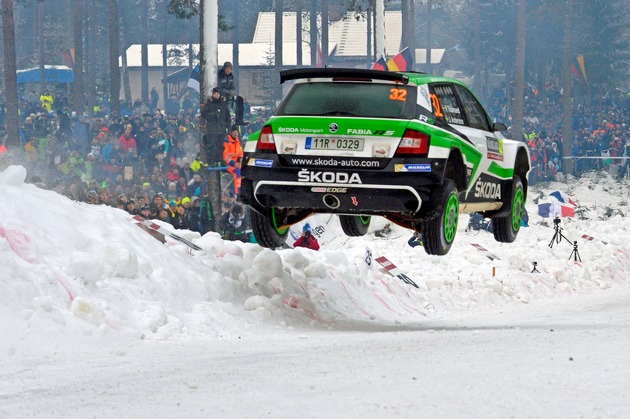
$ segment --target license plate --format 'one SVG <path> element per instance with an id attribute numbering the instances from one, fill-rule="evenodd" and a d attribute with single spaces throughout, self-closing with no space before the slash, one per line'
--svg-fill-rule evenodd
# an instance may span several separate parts
<path id="1" fill-rule="evenodd" d="M 362 151 L 364 148 L 364 138 L 335 138 L 313 137 L 306 137 L 305 149 L 310 150 L 341 150 Z"/>

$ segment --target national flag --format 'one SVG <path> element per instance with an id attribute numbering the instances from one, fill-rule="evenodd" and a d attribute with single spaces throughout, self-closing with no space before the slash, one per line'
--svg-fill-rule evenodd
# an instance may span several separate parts
<path id="1" fill-rule="evenodd" d="M 579 206 L 579 204 L 573 201 L 569 196 L 562 194 L 563 193 L 559 191 L 555 191 L 548 194 L 551 196 L 555 197 L 559 202 L 563 203 L 567 203 L 575 206 Z"/>
<path id="2" fill-rule="evenodd" d="M 544 218 L 567 217 L 575 217 L 575 209 L 567 205 L 545 203 L 538 205 L 538 215 Z"/>
<path id="3" fill-rule="evenodd" d="M 384 57 L 382 55 L 372 66 L 371 70 L 379 70 L 383 71 L 386 70 L 386 62 Z"/>
<path id="4" fill-rule="evenodd" d="M 386 65 L 389 71 L 407 71 L 412 69 L 413 59 L 410 51 L 408 47 L 407 47 L 387 61 Z"/>
<path id="5" fill-rule="evenodd" d="M 70 49 L 66 49 L 63 53 L 64 60 L 69 68 L 73 70 L 74 64 L 74 60 L 75 52 L 74 48 L 68 48 Z"/>
<path id="6" fill-rule="evenodd" d="M 588 82 L 587 76 L 586 74 L 584 56 L 581 54 L 580 54 L 576 56 L 576 60 L 581 71 L 581 73 L 587 84 Z"/>
<path id="7" fill-rule="evenodd" d="M 197 64 L 193 69 L 190 75 L 190 77 L 187 83 L 187 87 L 189 87 L 196 91 L 196 92 L 200 93 L 200 64 Z"/>
<path id="8" fill-rule="evenodd" d="M 577 55 L 574 61 L 571 66 L 571 71 L 576 77 L 580 82 L 583 85 L 587 84 L 588 82 L 586 74 L 583 55 Z"/>

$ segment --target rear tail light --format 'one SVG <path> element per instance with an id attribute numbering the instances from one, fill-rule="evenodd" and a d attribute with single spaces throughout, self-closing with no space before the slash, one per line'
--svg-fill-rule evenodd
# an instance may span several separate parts
<path id="1" fill-rule="evenodd" d="M 430 138 L 429 135 L 419 131 L 407 129 L 404 133 L 402 138 L 396 151 L 395 156 L 410 155 L 428 155 L 429 142 Z"/>
<path id="2" fill-rule="evenodd" d="M 274 140 L 274 136 L 270 125 L 267 125 L 262 128 L 257 143 L 257 151 L 277 152 Z"/>

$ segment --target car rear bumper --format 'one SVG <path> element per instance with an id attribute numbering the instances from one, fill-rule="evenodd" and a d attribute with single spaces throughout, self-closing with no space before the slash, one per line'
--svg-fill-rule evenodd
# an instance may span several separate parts
<path id="1" fill-rule="evenodd" d="M 324 168 L 287 167 L 280 164 L 276 156 L 268 155 L 271 159 L 256 157 L 257 161 L 268 160 L 267 166 L 245 165 L 242 170 L 243 180 L 240 195 L 243 202 L 255 207 L 274 208 L 295 208 L 310 209 L 317 212 L 339 213 L 374 214 L 390 213 L 415 214 L 421 210 L 423 202 L 428 201 L 436 187 L 441 185 L 445 161 L 432 159 L 392 159 L 382 165 L 382 169 L 373 170 Z"/>

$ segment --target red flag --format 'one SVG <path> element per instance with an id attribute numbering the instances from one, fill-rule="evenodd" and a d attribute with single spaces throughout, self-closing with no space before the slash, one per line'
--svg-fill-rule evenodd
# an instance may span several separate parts
<path id="1" fill-rule="evenodd" d="M 74 65 L 74 48 L 69 48 L 63 52 L 64 59 L 67 65 L 70 69 L 73 69 Z"/>
<path id="2" fill-rule="evenodd" d="M 585 83 L 585 81 L 582 75 L 578 70 L 574 64 L 572 64 L 571 71 L 581 83 L 583 86 Z"/>
<path id="3" fill-rule="evenodd" d="M 383 71 L 386 70 L 386 62 L 384 57 L 382 55 L 372 66 L 371 70 L 379 70 Z"/>

